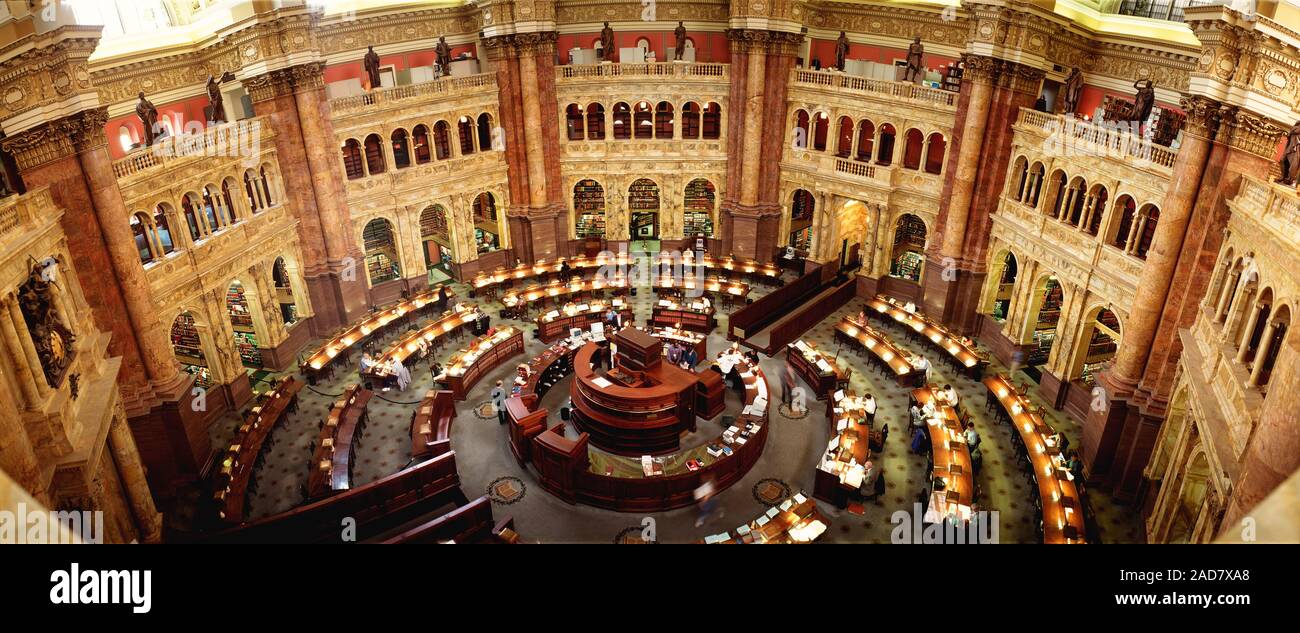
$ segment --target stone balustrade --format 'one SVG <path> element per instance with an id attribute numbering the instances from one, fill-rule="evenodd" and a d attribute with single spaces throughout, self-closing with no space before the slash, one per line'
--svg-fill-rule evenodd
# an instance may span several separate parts
<path id="1" fill-rule="evenodd" d="M 473 75 L 443 78 L 428 82 L 382 88 L 358 95 L 331 99 L 330 104 L 333 115 L 350 114 L 370 108 L 425 98 L 451 98 L 480 92 L 496 94 L 496 73 L 481 73 Z"/>

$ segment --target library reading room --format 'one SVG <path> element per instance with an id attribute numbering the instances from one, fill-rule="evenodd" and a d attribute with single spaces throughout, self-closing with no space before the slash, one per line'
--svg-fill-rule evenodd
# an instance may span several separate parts
<path id="1" fill-rule="evenodd" d="M 0 15 L 0 512 L 90 517 L 0 537 L 113 543 L 742 544 L 1040 543 L 1053 544 L 1300 542 L 1300 333 L 1291 331 L 1300 303 L 1300 0 L 7 0 Z"/>

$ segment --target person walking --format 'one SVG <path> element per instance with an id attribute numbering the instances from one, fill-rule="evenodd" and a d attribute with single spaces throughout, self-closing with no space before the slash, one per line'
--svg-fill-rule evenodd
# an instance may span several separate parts
<path id="1" fill-rule="evenodd" d="M 491 397 L 494 408 L 497 413 L 499 424 L 505 424 L 506 420 L 506 413 L 504 405 L 506 394 L 502 381 L 498 379 L 491 393 Z"/>

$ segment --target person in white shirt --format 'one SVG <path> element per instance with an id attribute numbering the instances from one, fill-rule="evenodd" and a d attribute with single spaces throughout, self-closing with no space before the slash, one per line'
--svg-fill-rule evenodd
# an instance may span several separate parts
<path id="1" fill-rule="evenodd" d="M 925 382 L 930 381 L 930 372 L 931 366 L 928 360 L 923 356 L 917 356 L 915 361 L 913 363 L 913 368 L 917 371 L 921 373 Z"/>
<path id="2" fill-rule="evenodd" d="M 869 394 L 863 399 L 863 406 L 866 416 L 867 421 L 869 426 L 874 426 L 874 423 L 877 405 L 873 395 Z"/>
<path id="3" fill-rule="evenodd" d="M 975 448 L 980 443 L 980 439 L 974 427 L 974 422 L 967 422 L 965 433 L 965 441 L 970 448 Z"/>
<path id="4" fill-rule="evenodd" d="M 945 403 L 950 406 L 957 407 L 959 400 L 959 396 L 953 387 L 949 384 L 945 384 L 944 388 L 940 394 Z"/>

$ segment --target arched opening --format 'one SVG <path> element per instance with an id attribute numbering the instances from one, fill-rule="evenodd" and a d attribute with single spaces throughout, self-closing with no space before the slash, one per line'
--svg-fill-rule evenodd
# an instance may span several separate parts
<path id="1" fill-rule="evenodd" d="M 357 179 L 361 178 L 365 175 L 361 150 L 360 145 L 356 139 L 348 139 L 341 150 L 347 179 Z"/>
<path id="2" fill-rule="evenodd" d="M 1136 213 L 1136 205 L 1134 199 L 1126 194 L 1121 196 L 1115 201 L 1113 216 L 1110 226 L 1110 232 L 1107 236 L 1106 242 L 1127 252 L 1129 241 L 1132 237 L 1131 233 L 1135 227 Z"/>
<path id="3" fill-rule="evenodd" d="M 119 126 L 119 144 L 123 152 L 128 152 L 134 149 L 136 142 L 132 133 L 129 127 L 125 125 Z"/>
<path id="4" fill-rule="evenodd" d="M 895 147 L 896 131 L 895 127 L 891 124 L 886 123 L 881 126 L 879 130 L 879 139 L 877 151 L 877 164 L 882 165 L 891 165 L 893 160 Z"/>
<path id="5" fill-rule="evenodd" d="M 1085 325 L 1080 333 L 1078 343 L 1080 347 L 1070 374 L 1089 386 L 1094 384 L 1096 375 L 1108 361 L 1114 358 L 1121 339 L 1121 329 L 1118 317 L 1111 309 L 1098 306 L 1083 318 Z"/>
<path id="6" fill-rule="evenodd" d="M 924 136 L 922 132 L 915 128 L 911 128 L 905 134 L 905 141 L 903 161 L 903 168 L 908 169 L 919 170 L 922 162 L 924 146 Z"/>
<path id="7" fill-rule="evenodd" d="M 913 214 L 904 214 L 897 219 L 892 249 L 890 276 L 916 282 L 920 282 L 924 259 L 924 253 L 927 237 L 927 229 L 921 218 Z"/>
<path id="8" fill-rule="evenodd" d="M 253 323 L 253 313 L 243 285 L 240 281 L 234 280 L 227 289 L 227 309 L 230 322 L 234 332 L 234 344 L 243 364 L 248 367 L 261 368 L 263 363 L 262 357 Z"/>
<path id="9" fill-rule="evenodd" d="M 674 119 L 673 121 L 674 109 L 672 104 L 666 101 L 661 101 L 655 106 L 654 123 L 654 137 L 657 139 L 672 139 L 673 135 Z"/>
<path id="10" fill-rule="evenodd" d="M 407 131 L 398 127 L 391 135 L 394 159 L 394 165 L 396 169 L 408 168 L 411 164 Z"/>
<path id="11" fill-rule="evenodd" d="M 136 213 L 131 216 L 130 221 L 130 225 L 132 234 L 140 259 L 143 264 L 147 264 L 153 261 L 154 257 L 154 250 L 151 239 L 148 225 L 148 221 L 142 213 Z"/>
<path id="12" fill-rule="evenodd" d="M 366 137 L 364 144 L 363 151 L 365 158 L 367 171 L 369 175 L 375 175 L 380 174 L 386 171 L 386 165 L 382 146 L 382 142 L 378 134 L 371 134 Z"/>
<path id="13" fill-rule="evenodd" d="M 1139 209 L 1139 225 L 1136 232 L 1136 237 L 1133 249 L 1133 254 L 1142 259 L 1146 258 L 1147 253 L 1151 247 L 1153 242 L 1159 217 L 1159 209 L 1151 203 Z"/>
<path id="14" fill-rule="evenodd" d="M 714 102 L 710 102 L 704 109 L 703 114 L 703 126 L 702 135 L 705 140 L 715 140 L 720 138 L 721 132 L 722 111 L 720 105 Z"/>
<path id="15" fill-rule="evenodd" d="M 687 102 L 682 109 L 682 139 L 700 139 L 700 134 L 701 114 L 699 105 L 693 102 Z"/>
<path id="16" fill-rule="evenodd" d="M 215 233 L 219 231 L 224 227 L 219 223 L 210 197 L 206 193 L 202 196 L 197 196 L 194 194 L 187 194 L 187 199 L 189 199 L 191 205 L 199 209 L 203 219 L 206 223 L 209 234 Z"/>
<path id="17" fill-rule="evenodd" d="M 625 103 L 619 102 L 614 105 L 612 114 L 613 136 L 614 140 L 626 140 L 631 138 L 632 121 L 631 108 Z"/>
<path id="18" fill-rule="evenodd" d="M 1091 235 L 1098 235 L 1105 211 L 1109 193 L 1105 186 L 1097 184 L 1090 190 L 1087 201 L 1088 205 L 1084 218 L 1084 229 Z"/>
<path id="19" fill-rule="evenodd" d="M 293 286 L 291 274 L 284 257 L 280 256 L 274 262 L 272 268 L 272 278 L 276 293 L 276 299 L 281 315 L 282 321 L 286 326 L 291 325 L 298 321 L 298 313 L 293 291 Z"/>
<path id="20" fill-rule="evenodd" d="M 363 230 L 363 239 L 366 267 L 371 286 L 400 278 L 401 272 L 393 227 L 387 219 L 377 218 L 367 223 Z"/>
<path id="21" fill-rule="evenodd" d="M 569 104 L 566 108 L 566 121 L 567 139 L 571 141 L 584 139 L 585 135 L 584 123 L 585 117 L 580 107 L 576 104 Z"/>
<path id="22" fill-rule="evenodd" d="M 419 219 L 420 227 L 420 235 L 423 248 L 426 271 L 437 268 L 450 274 L 453 255 L 449 224 L 446 209 L 439 204 L 428 205 L 422 212 Z"/>
<path id="23" fill-rule="evenodd" d="M 644 178 L 634 181 L 629 188 L 627 200 L 630 217 L 630 240 L 657 240 L 659 236 L 659 225 L 660 195 L 659 186 L 652 180 Z"/>
<path id="24" fill-rule="evenodd" d="M 836 150 L 836 156 L 843 158 L 847 158 L 851 155 L 854 130 L 854 121 L 849 117 L 843 116 L 838 120 Z"/>
<path id="25" fill-rule="evenodd" d="M 189 196 L 183 196 L 181 202 L 182 215 L 188 228 L 190 236 L 191 243 L 197 243 L 202 239 L 204 234 L 197 215 L 192 205 L 191 205 Z"/>
<path id="26" fill-rule="evenodd" d="M 185 371 L 196 376 L 194 386 L 204 388 L 213 386 L 213 378 L 203 349 L 203 345 L 197 325 L 192 313 L 187 311 L 180 314 L 174 320 L 170 330 L 173 353 Z"/>
<path id="27" fill-rule="evenodd" d="M 1036 162 L 1030 170 L 1028 188 L 1026 192 L 1026 204 L 1033 208 L 1038 208 L 1045 174 L 1045 166 L 1041 163 Z"/>
<path id="28" fill-rule="evenodd" d="M 1289 328 L 1290 316 L 1289 306 L 1283 306 L 1277 310 L 1273 318 L 1265 329 L 1260 342 L 1261 347 L 1252 366 L 1251 384 L 1262 387 L 1267 386 L 1279 356 L 1283 350 Z"/>
<path id="29" fill-rule="evenodd" d="M 1274 299 L 1272 288 L 1264 288 L 1256 297 L 1258 282 L 1253 271 L 1248 271 L 1246 277 L 1241 308 L 1244 312 L 1239 319 L 1236 333 L 1231 339 L 1238 347 L 1238 357 L 1248 368 L 1252 367 L 1259 355 L 1259 347 L 1269 323 Z"/>
<path id="30" fill-rule="evenodd" d="M 811 134 L 810 117 L 806 111 L 800 109 L 795 112 L 795 118 L 793 130 L 792 148 L 796 149 L 808 149 L 811 145 Z"/>
<path id="31" fill-rule="evenodd" d="M 1062 212 L 1065 207 L 1066 195 L 1066 174 L 1060 170 L 1056 170 L 1051 176 L 1049 180 L 1048 199 L 1049 203 L 1045 208 L 1045 212 L 1052 217 L 1058 219 L 1062 216 Z"/>
<path id="32" fill-rule="evenodd" d="M 869 162 L 871 158 L 874 144 L 875 128 L 873 123 L 870 120 L 864 119 L 858 123 L 857 149 L 854 157 L 856 161 Z"/>
<path id="33" fill-rule="evenodd" d="M 475 145 L 474 141 L 475 127 L 474 122 L 469 116 L 460 116 L 457 122 L 457 128 L 460 151 L 462 155 L 469 155 L 475 152 Z"/>
<path id="34" fill-rule="evenodd" d="M 492 137 L 493 133 L 492 128 L 492 118 L 490 114 L 486 113 L 481 113 L 477 118 L 478 147 L 480 151 L 489 151 L 495 149 L 493 144 Z"/>
<path id="35" fill-rule="evenodd" d="M 808 190 L 798 189 L 793 194 L 790 210 L 790 226 L 786 245 L 807 253 L 811 249 L 812 227 L 816 205 L 814 196 Z"/>
<path id="36" fill-rule="evenodd" d="M 1032 335 L 1032 348 L 1026 361 L 1027 365 L 1036 366 L 1046 364 L 1055 341 L 1057 326 L 1060 319 L 1063 300 L 1063 290 L 1055 276 L 1051 275 L 1044 278 L 1035 289 L 1033 304 L 1036 308 L 1028 315 L 1033 328 Z"/>
<path id="37" fill-rule="evenodd" d="M 991 272 L 989 279 L 990 288 L 984 304 L 982 312 L 989 315 L 999 322 L 1003 322 L 1007 319 L 1011 302 L 1013 298 L 1015 285 L 1018 275 L 1018 262 L 1013 253 L 1008 250 Z"/>
<path id="38" fill-rule="evenodd" d="M 1061 219 L 1067 224 L 1074 226 L 1078 226 L 1082 220 L 1083 213 L 1085 206 L 1085 192 L 1087 188 L 1087 182 L 1081 177 L 1076 176 L 1070 183 L 1067 189 L 1065 214 Z"/>
<path id="39" fill-rule="evenodd" d="M 231 224 L 236 223 L 242 220 L 241 214 L 235 202 L 236 199 L 231 190 L 238 191 L 238 185 L 231 176 L 222 180 L 220 197 L 223 205 L 227 211 Z"/>
<path id="40" fill-rule="evenodd" d="M 633 110 L 633 134 L 636 139 L 649 139 L 653 137 L 653 113 L 650 102 L 642 101 L 637 103 Z"/>
<path id="41" fill-rule="evenodd" d="M 946 149 L 946 140 L 942 134 L 938 133 L 932 133 L 928 139 L 924 171 L 928 173 L 937 175 L 942 173 L 943 165 L 945 159 Z"/>
<path id="42" fill-rule="evenodd" d="M 259 212 L 263 209 L 264 205 L 259 183 L 258 178 L 251 169 L 244 172 L 244 187 L 248 202 L 250 211 L 255 214 Z"/>
<path id="43" fill-rule="evenodd" d="M 219 226 L 224 228 L 232 224 L 232 216 L 220 195 L 212 185 L 208 185 L 203 188 L 203 199 L 205 207 L 211 209 Z"/>
<path id="44" fill-rule="evenodd" d="M 1007 197 L 1018 202 L 1025 202 L 1029 181 L 1028 160 L 1023 156 L 1018 156 L 1014 163 L 1012 170 L 1012 177 L 1008 184 Z"/>
<path id="45" fill-rule="evenodd" d="M 575 229 L 578 239 L 593 238 L 604 238 L 606 234 L 605 197 L 603 187 L 596 180 L 584 179 L 575 184 L 573 192 L 573 200 L 575 219 Z"/>
<path id="46" fill-rule="evenodd" d="M 827 147 L 827 141 L 829 134 L 829 115 L 825 112 L 818 112 L 814 118 L 814 127 L 812 139 L 813 149 L 820 151 L 825 151 Z"/>
<path id="47" fill-rule="evenodd" d="M 423 164 L 432 161 L 432 153 L 430 147 L 429 129 L 423 123 L 414 127 L 412 133 L 412 147 L 414 151 L 415 164 Z"/>
<path id="48" fill-rule="evenodd" d="M 592 103 L 587 106 L 586 111 L 586 118 L 587 140 L 605 140 L 605 115 L 603 105 L 599 103 Z"/>
<path id="49" fill-rule="evenodd" d="M 275 206 L 276 202 L 273 195 L 274 188 L 271 185 L 273 173 L 268 171 L 269 166 L 265 164 L 260 167 L 260 184 L 263 196 L 264 206 L 268 208 Z"/>
<path id="50" fill-rule="evenodd" d="M 169 210 L 165 205 L 160 203 L 155 207 L 153 215 L 153 228 L 156 238 L 156 242 L 162 249 L 164 255 L 174 252 L 175 247 L 170 227 L 169 216 Z"/>
<path id="51" fill-rule="evenodd" d="M 698 178 L 689 182 L 685 189 L 683 201 L 684 214 L 683 227 L 683 235 L 688 238 L 702 236 L 709 238 L 713 237 L 714 224 L 713 220 L 716 197 L 715 188 L 711 182 L 702 178 Z"/>
<path id="52" fill-rule="evenodd" d="M 489 192 L 484 192 L 477 195 L 472 205 L 472 217 L 475 227 L 475 235 L 476 251 L 481 254 L 502 249 L 501 237 L 503 232 L 501 224 L 503 219 L 498 212 L 494 196 Z"/>
<path id="53" fill-rule="evenodd" d="M 1204 452 L 1198 450 L 1195 455 L 1188 463 L 1183 472 L 1181 489 L 1178 494 L 1176 505 L 1172 510 L 1172 515 L 1167 538 L 1168 543 L 1190 543 L 1207 493 L 1209 470 L 1208 460 Z"/>
<path id="54" fill-rule="evenodd" d="M 445 121 L 437 121 L 434 127 L 434 151 L 436 160 L 445 160 L 451 157 L 450 140 L 450 125 Z"/>

